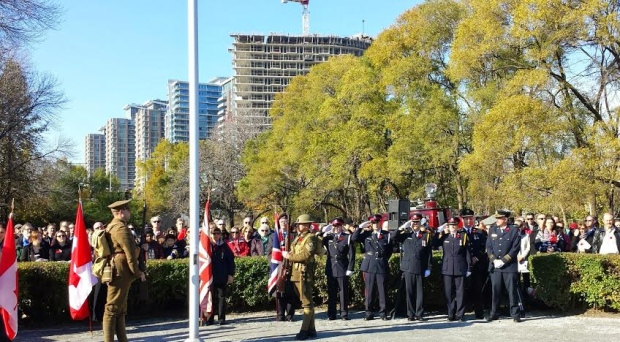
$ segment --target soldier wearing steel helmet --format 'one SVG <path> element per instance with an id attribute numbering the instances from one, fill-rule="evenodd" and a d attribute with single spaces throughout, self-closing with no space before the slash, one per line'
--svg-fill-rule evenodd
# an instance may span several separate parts
<path id="1" fill-rule="evenodd" d="M 283 257 L 289 260 L 293 263 L 292 267 L 291 282 L 293 282 L 296 294 L 300 297 L 303 310 L 303 321 L 300 331 L 296 336 L 296 340 L 304 340 L 310 337 L 316 337 L 317 334 L 315 326 L 313 295 L 314 278 L 314 274 L 316 267 L 315 255 L 321 254 L 322 246 L 315 235 L 309 232 L 311 225 L 314 221 L 310 219 L 309 215 L 305 214 L 298 217 L 296 224 L 298 234 L 292 243 L 290 252 L 286 251 L 282 252 Z"/>
<path id="2" fill-rule="evenodd" d="M 407 309 L 408 321 L 425 320 L 423 316 L 424 311 L 423 282 L 423 278 L 430 276 L 431 272 L 432 248 L 432 237 L 430 231 L 421 231 L 421 225 L 422 215 L 416 213 L 411 216 L 411 230 L 407 230 L 404 226 L 391 233 L 395 241 L 402 242 L 401 262 L 400 266 L 405 282 Z"/>
<path id="3" fill-rule="evenodd" d="M 139 248 L 136 244 L 131 232 L 127 227 L 127 223 L 131 217 L 129 210 L 128 204 L 130 200 L 116 201 L 108 206 L 114 217 L 106 229 L 110 237 L 109 241 L 112 253 L 111 256 L 111 261 L 113 268 L 113 279 L 108 285 L 107 299 L 102 324 L 103 328 L 104 342 L 113 342 L 115 332 L 119 342 L 123 342 L 128 341 L 126 333 L 125 320 L 125 316 L 127 312 L 127 303 L 129 290 L 132 282 L 137 279 L 145 280 L 145 274 L 139 269 L 138 262 Z"/>

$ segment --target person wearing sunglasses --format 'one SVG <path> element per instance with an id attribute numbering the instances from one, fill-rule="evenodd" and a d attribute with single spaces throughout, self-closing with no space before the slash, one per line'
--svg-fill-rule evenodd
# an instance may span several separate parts
<path id="1" fill-rule="evenodd" d="M 258 237 L 252 240 L 250 248 L 251 256 L 266 256 L 270 259 L 273 246 L 273 240 L 271 237 L 271 232 L 269 228 L 268 224 L 261 224 L 258 230 Z"/>
<path id="2" fill-rule="evenodd" d="M 235 257 L 245 257 L 250 255 L 250 249 L 248 244 L 245 239 L 241 235 L 241 230 L 237 227 L 232 227 L 230 231 L 230 236 L 228 242 L 228 244 L 233 253 Z"/>
<path id="3" fill-rule="evenodd" d="M 59 229 L 56 233 L 53 243 L 50 247 L 49 254 L 49 261 L 63 261 L 67 262 L 71 260 L 71 253 L 72 247 L 71 242 L 68 238 L 67 232 Z"/>

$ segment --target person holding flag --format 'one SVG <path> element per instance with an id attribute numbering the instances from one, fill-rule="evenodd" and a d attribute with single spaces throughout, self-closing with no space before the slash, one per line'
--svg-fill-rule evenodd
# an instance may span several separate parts
<path id="1" fill-rule="evenodd" d="M 287 239 L 291 240 L 293 235 L 290 231 L 288 215 L 285 212 L 280 215 L 276 215 L 276 230 L 273 236 L 273 246 L 271 264 L 271 271 L 268 286 L 269 295 L 276 295 L 276 310 L 277 312 L 276 321 L 293 321 L 295 310 L 295 305 L 297 301 L 293 284 L 290 279 L 291 275 L 290 270 L 282 269 L 284 263 L 282 253 L 287 251 Z"/>
<path id="2" fill-rule="evenodd" d="M 130 220 L 131 216 L 128 205 L 131 200 L 116 201 L 108 206 L 111 210 L 114 217 L 108 226 L 107 231 L 110 237 L 110 246 L 112 251 L 111 260 L 113 272 L 113 280 L 109 283 L 103 321 L 103 328 L 104 342 L 113 342 L 115 332 L 119 342 L 124 342 L 128 341 L 126 333 L 125 319 L 129 289 L 133 281 L 139 278 L 142 282 L 146 280 L 145 274 L 139 269 L 138 260 L 139 248 L 136 244 L 134 239 L 126 224 Z"/>
<path id="3" fill-rule="evenodd" d="M 96 277 L 92 274 L 92 256 L 83 217 L 81 198 L 79 199 L 76 217 L 69 272 L 68 286 L 70 314 L 73 320 L 82 320 L 89 317 L 90 312 L 89 308 L 88 299 L 93 287 L 98 281 Z"/>
<path id="4" fill-rule="evenodd" d="M 210 211 L 210 198 L 208 198 L 205 204 L 205 207 L 203 225 L 200 232 L 199 243 L 199 276 L 200 280 L 199 287 L 200 317 L 200 322 L 208 322 L 213 314 L 211 289 L 213 281 L 212 254 L 211 233 L 210 233 L 212 222 Z"/>
<path id="5" fill-rule="evenodd" d="M 13 214 L 13 206 L 12 204 L 8 222 L 4 234 L 4 239 L 0 255 L 0 292 L 0 315 L 2 318 L 2 328 L 0 331 L 0 341 L 11 341 L 16 337 L 18 330 L 18 310 L 17 306 L 18 300 L 18 284 L 17 261 L 17 256 L 14 237 Z"/>

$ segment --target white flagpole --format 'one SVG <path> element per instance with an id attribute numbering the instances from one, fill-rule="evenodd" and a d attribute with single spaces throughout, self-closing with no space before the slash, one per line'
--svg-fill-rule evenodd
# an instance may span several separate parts
<path id="1" fill-rule="evenodd" d="M 188 61 L 189 83 L 189 177 L 190 185 L 189 218 L 190 235 L 189 284 L 189 335 L 185 342 L 197 342 L 201 341 L 199 337 L 199 328 L 198 324 L 199 316 L 199 275 L 198 256 L 199 234 L 199 182 L 198 184 L 199 167 L 198 163 L 199 159 L 198 101 L 199 78 L 198 59 L 198 31 L 197 0 L 188 0 Z"/>

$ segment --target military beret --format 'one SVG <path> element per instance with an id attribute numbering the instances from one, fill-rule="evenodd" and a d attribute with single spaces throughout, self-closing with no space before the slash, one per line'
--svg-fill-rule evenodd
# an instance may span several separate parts
<path id="1" fill-rule="evenodd" d="M 132 200 L 124 200 L 120 201 L 117 201 L 107 206 L 113 211 L 119 211 L 123 209 L 127 209 L 129 208 L 128 203 Z"/>
<path id="2" fill-rule="evenodd" d="M 469 209 L 463 209 L 461 210 L 460 211 L 460 216 L 473 216 L 474 214 L 473 210 Z"/>
<path id="3" fill-rule="evenodd" d="M 350 218 L 347 217 L 343 219 L 344 224 L 352 225 L 353 224 L 353 220 Z"/>

